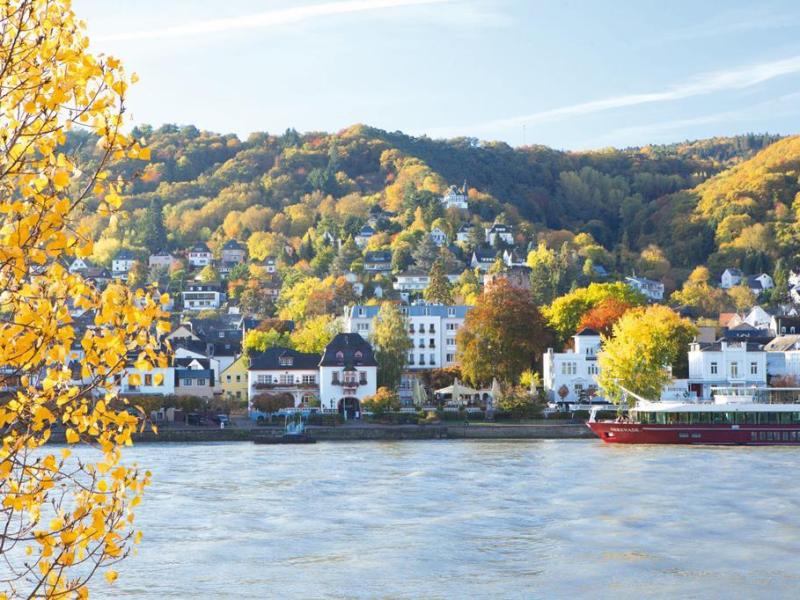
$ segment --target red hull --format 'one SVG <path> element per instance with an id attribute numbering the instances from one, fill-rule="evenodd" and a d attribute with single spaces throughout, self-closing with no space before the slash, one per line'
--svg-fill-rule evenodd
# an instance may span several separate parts
<path id="1" fill-rule="evenodd" d="M 800 425 L 711 425 L 662 425 L 601 421 L 587 423 L 590 429 L 601 439 L 607 443 L 640 444 L 701 444 L 724 445 L 800 445 Z"/>

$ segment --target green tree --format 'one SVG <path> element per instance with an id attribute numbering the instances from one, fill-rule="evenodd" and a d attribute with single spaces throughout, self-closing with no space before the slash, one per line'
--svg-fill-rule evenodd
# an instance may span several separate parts
<path id="1" fill-rule="evenodd" d="M 325 348 L 336 335 L 341 332 L 341 320 L 331 315 L 318 315 L 307 320 L 291 334 L 292 345 L 296 350 L 307 353 L 311 353 L 322 354 Z"/>
<path id="2" fill-rule="evenodd" d="M 143 225 L 143 242 L 145 247 L 151 254 L 161 250 L 167 250 L 167 233 L 164 221 L 161 199 L 158 197 L 154 197 L 148 206 Z"/>
<path id="3" fill-rule="evenodd" d="M 399 411 L 401 406 L 400 399 L 396 392 L 384 386 L 378 388 L 375 394 L 364 399 L 362 403 L 362 408 L 373 413 L 377 416 L 379 416 L 387 412 L 392 412 Z"/>
<path id="4" fill-rule="evenodd" d="M 415 265 L 420 269 L 428 271 L 440 255 L 440 249 L 433 241 L 429 235 L 425 233 L 421 241 L 413 251 L 412 256 Z"/>
<path id="5" fill-rule="evenodd" d="M 696 333 L 696 328 L 687 320 L 682 318 L 669 308 L 659 305 L 630 309 L 613 326 L 613 337 L 604 340 L 603 350 L 598 359 L 600 367 L 599 384 L 606 397 L 618 404 L 624 397 L 623 388 L 645 398 L 659 400 L 663 386 L 672 378 L 668 367 L 676 365 L 681 357 L 686 355 L 688 345 Z"/>
<path id="6" fill-rule="evenodd" d="M 445 272 L 443 259 L 434 262 L 429 274 L 429 283 L 423 294 L 424 299 L 429 302 L 447 305 L 451 305 L 453 302 L 451 285 Z"/>
<path id="7" fill-rule="evenodd" d="M 477 305 L 467 313 L 464 325 L 457 334 L 457 357 L 465 379 L 474 385 L 489 384 L 495 377 L 507 384 L 516 384 L 523 372 L 534 367 L 542 353 L 552 342 L 553 336 L 543 317 L 536 306 L 530 293 L 513 286 L 504 278 L 500 278 L 489 287 Z"/>
<path id="8" fill-rule="evenodd" d="M 344 273 L 350 270 L 353 262 L 362 257 L 361 251 L 356 244 L 353 238 L 349 237 L 341 247 L 333 263 L 333 269 L 335 273 Z"/>
<path id="9" fill-rule="evenodd" d="M 127 283 L 130 288 L 134 289 L 145 286 L 151 282 L 149 278 L 149 270 L 145 261 L 141 260 L 136 260 L 132 265 L 132 267 L 127 275 Z"/>
<path id="10" fill-rule="evenodd" d="M 375 326 L 371 338 L 371 342 L 375 351 L 375 357 L 378 364 L 378 385 L 394 390 L 398 387 L 406 361 L 408 352 L 412 347 L 412 342 L 408 335 L 406 320 L 396 304 L 389 302 L 383 302 L 375 320 Z"/>
<path id="11" fill-rule="evenodd" d="M 246 333 L 243 346 L 246 353 L 259 352 L 263 352 L 270 348 L 279 347 L 292 348 L 292 344 L 290 334 L 286 332 L 279 332 L 274 329 L 269 329 L 268 331 L 264 331 L 253 329 Z"/>
<path id="12" fill-rule="evenodd" d="M 220 280 L 220 276 L 218 271 L 213 265 L 209 264 L 204 267 L 198 274 L 198 278 L 201 282 L 208 283 L 218 282 Z"/>

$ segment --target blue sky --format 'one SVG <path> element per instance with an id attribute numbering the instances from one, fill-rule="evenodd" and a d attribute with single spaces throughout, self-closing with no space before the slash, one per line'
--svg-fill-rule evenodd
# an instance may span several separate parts
<path id="1" fill-rule="evenodd" d="M 386 129 L 440 137 L 468 136 L 518 145 L 537 143 L 567 149 L 638 145 L 749 132 L 796 133 L 800 128 L 800 2 L 687 1 L 387 0 L 143 0 L 121 2 L 74 0 L 75 9 L 88 23 L 93 49 L 114 54 L 141 77 L 128 102 L 133 122 L 193 124 L 200 128 L 244 136 L 253 131 L 281 132 L 286 129 L 335 131 L 358 122 Z"/>

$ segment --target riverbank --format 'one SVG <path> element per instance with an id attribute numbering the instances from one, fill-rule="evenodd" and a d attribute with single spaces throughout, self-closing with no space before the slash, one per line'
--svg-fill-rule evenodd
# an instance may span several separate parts
<path id="1" fill-rule="evenodd" d="M 582 439 L 593 438 L 594 434 L 582 423 L 543 423 L 503 424 L 490 423 L 468 424 L 387 425 L 364 423 L 349 424 L 334 426 L 308 426 L 309 435 L 320 441 L 375 441 L 453 439 L 486 439 L 509 440 L 542 439 Z M 178 443 L 251 441 L 258 437 L 277 436 L 283 434 L 283 426 L 254 426 L 250 427 L 230 427 L 223 429 L 205 427 L 187 428 L 160 428 L 158 434 L 148 431 L 135 434 L 133 442 L 140 443 L 157 442 Z M 54 443 L 65 443 L 64 432 L 54 431 L 49 440 Z"/>

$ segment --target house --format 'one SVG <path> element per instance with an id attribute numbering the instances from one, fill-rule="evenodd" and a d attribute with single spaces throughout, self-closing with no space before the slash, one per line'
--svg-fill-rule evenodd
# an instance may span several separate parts
<path id="1" fill-rule="evenodd" d="M 774 315 L 771 319 L 769 329 L 771 333 L 775 335 L 796 334 L 800 334 L 800 316 L 794 315 Z"/>
<path id="2" fill-rule="evenodd" d="M 87 270 L 82 273 L 85 280 L 94 283 L 99 288 L 104 288 L 112 279 L 111 273 L 106 269 L 104 267 L 91 265 Z"/>
<path id="3" fill-rule="evenodd" d="M 359 248 L 365 247 L 369 241 L 370 238 L 375 234 L 375 230 L 369 225 L 364 225 L 355 237 L 354 240 L 356 244 Z"/>
<path id="4" fill-rule="evenodd" d="M 235 240 L 231 239 L 226 242 L 222 247 L 220 258 L 222 262 L 237 264 L 244 262 L 246 255 L 246 251 L 245 247 Z"/>
<path id="5" fill-rule="evenodd" d="M 598 264 L 593 264 L 592 267 L 593 276 L 600 279 L 606 279 L 609 277 L 609 273 L 606 268 L 602 265 Z"/>
<path id="6" fill-rule="evenodd" d="M 498 240 L 504 244 L 511 245 L 514 243 L 513 232 L 512 228 L 504 224 L 495 222 L 491 227 L 485 229 L 485 240 L 490 246 L 495 247 L 497 244 Z"/>
<path id="7" fill-rule="evenodd" d="M 502 254 L 502 258 L 505 265 L 510 268 L 513 267 L 520 267 L 527 266 L 527 262 L 526 257 L 521 254 L 517 249 L 513 248 L 511 249 L 505 249 Z"/>
<path id="8" fill-rule="evenodd" d="M 392 253 L 387 250 L 382 250 L 378 251 L 369 251 L 364 254 L 364 270 L 369 273 L 387 273 L 391 272 Z"/>
<path id="9" fill-rule="evenodd" d="M 190 356 L 178 358 L 176 352 L 176 357 L 173 362 L 175 369 L 175 394 L 181 396 L 192 396 L 210 399 L 214 397 L 217 374 L 212 366 L 212 361 L 207 358 L 201 358 Z"/>
<path id="10" fill-rule="evenodd" d="M 430 280 L 428 272 L 423 270 L 415 269 L 410 269 L 397 275 L 393 285 L 394 289 L 401 292 L 422 292 L 428 287 Z M 456 283 L 461 274 L 451 273 L 446 275 L 451 284 Z"/>
<path id="11" fill-rule="evenodd" d="M 175 367 L 154 367 L 148 370 L 142 370 L 129 365 L 122 374 L 119 386 L 119 392 L 126 395 L 133 394 L 162 395 L 176 395 L 176 371 Z"/>
<path id="12" fill-rule="evenodd" d="M 165 250 L 163 250 L 150 255 L 148 259 L 148 264 L 149 268 L 161 268 L 169 270 L 178 262 L 178 259 L 169 252 Z"/>
<path id="13" fill-rule="evenodd" d="M 763 274 L 747 277 L 747 285 L 755 296 L 759 296 L 762 292 L 774 288 L 774 282 L 772 277 L 765 273 L 761 273 Z"/>
<path id="14" fill-rule="evenodd" d="M 191 247 L 188 253 L 188 261 L 191 266 L 197 268 L 202 268 L 212 263 L 213 256 L 207 245 L 204 243 L 198 243 Z"/>
<path id="15" fill-rule="evenodd" d="M 768 329 L 755 327 L 746 322 L 742 322 L 737 325 L 723 329 L 722 334 L 722 339 L 729 341 L 740 341 L 744 340 L 761 344 L 765 344 L 775 337 Z"/>
<path id="16" fill-rule="evenodd" d="M 461 225 L 456 234 L 456 241 L 463 243 L 468 243 L 473 230 L 474 230 L 474 225 L 470 223 L 465 223 Z"/>
<path id="17" fill-rule="evenodd" d="M 451 208 L 464 211 L 468 211 L 468 200 L 467 185 L 465 181 L 460 191 L 456 186 L 450 186 L 448 190 L 441 199 L 441 201 L 445 209 Z"/>
<path id="18" fill-rule="evenodd" d="M 718 323 L 720 327 L 731 327 L 736 325 L 741 322 L 741 318 L 737 313 L 733 312 L 720 312 L 718 319 Z"/>
<path id="19" fill-rule="evenodd" d="M 112 258 L 112 277 L 115 279 L 121 279 L 126 280 L 128 272 L 132 269 L 133 265 L 136 261 L 135 255 L 130 250 L 122 249 Z"/>
<path id="20" fill-rule="evenodd" d="M 85 258 L 76 257 L 74 261 L 69 265 L 68 270 L 71 273 L 85 273 L 92 265 L 91 261 Z"/>
<path id="21" fill-rule="evenodd" d="M 247 357 L 240 355 L 237 359 L 222 370 L 220 377 L 220 385 L 222 389 L 223 397 L 227 400 L 232 400 L 239 401 L 248 399 L 248 371 L 249 365 Z"/>
<path id="22" fill-rule="evenodd" d="M 184 310 L 212 310 L 220 308 L 225 299 L 225 295 L 222 291 L 220 285 L 216 283 L 205 283 L 192 281 L 188 283 L 187 288 L 181 292 Z"/>
<path id="23" fill-rule="evenodd" d="M 777 377 L 786 378 L 793 378 L 800 386 L 800 333 L 791 333 L 793 334 L 780 335 L 776 337 L 763 347 L 767 355 L 767 373 L 769 378 Z"/>
<path id="24" fill-rule="evenodd" d="M 254 412 L 253 399 L 260 394 L 292 394 L 295 406 L 317 404 L 319 397 L 319 369 L 320 355 L 313 353 L 304 353 L 288 348 L 277 347 L 252 355 L 247 373 L 247 384 L 250 413 Z"/>
<path id="25" fill-rule="evenodd" d="M 364 284 L 360 281 L 359 277 L 357 273 L 350 271 L 344 272 L 344 277 L 347 282 L 351 284 L 354 293 L 360 298 L 363 294 L 364 288 Z"/>
<path id="26" fill-rule="evenodd" d="M 708 399 L 712 394 L 712 388 L 722 386 L 765 386 L 767 381 L 767 357 L 762 345 L 746 341 L 727 341 L 723 340 L 710 344 L 691 343 L 688 355 L 689 367 L 689 389 L 696 393 L 698 397 Z"/>
<path id="27" fill-rule="evenodd" d="M 446 233 L 442 229 L 438 227 L 433 227 L 429 235 L 432 241 L 439 247 L 446 245 L 448 241 L 448 237 Z"/>
<path id="28" fill-rule="evenodd" d="M 268 257 L 261 261 L 252 262 L 254 266 L 260 269 L 267 274 L 273 274 L 277 273 L 277 265 L 276 258 Z"/>
<path id="29" fill-rule="evenodd" d="M 360 418 L 361 402 L 366 398 L 375 394 L 377 387 L 377 365 L 371 345 L 358 333 L 338 333 L 326 347 L 319 365 L 321 407 L 326 411 L 337 411 L 347 419 Z"/>
<path id="30" fill-rule="evenodd" d="M 473 250 L 470 263 L 470 267 L 479 269 L 482 272 L 487 272 L 494 263 L 497 257 L 497 253 L 493 248 L 477 247 Z"/>
<path id="31" fill-rule="evenodd" d="M 597 357 L 601 348 L 601 338 L 599 333 L 589 328 L 585 328 L 573 335 L 574 345 L 574 350 L 556 353 L 553 348 L 549 348 L 543 358 L 543 385 L 548 401 L 573 403 L 589 400 L 599 388 L 597 378 L 600 372 Z"/>
<path id="32" fill-rule="evenodd" d="M 410 370 L 422 370 L 446 367 L 456 364 L 456 334 L 463 325 L 467 313 L 473 306 L 457 305 L 447 306 L 421 302 L 399 308 L 407 320 L 408 332 L 412 347 L 407 356 L 406 368 Z M 379 306 L 356 305 L 351 307 L 346 307 L 344 313 L 344 332 L 359 333 L 367 339 L 373 333 Z"/>
<path id="33" fill-rule="evenodd" d="M 769 329 L 772 320 L 772 316 L 760 306 L 755 305 L 745 317 L 743 321 L 758 329 Z"/>
<path id="34" fill-rule="evenodd" d="M 659 301 L 663 300 L 665 287 L 663 283 L 645 278 L 641 277 L 632 276 L 630 277 L 626 277 L 626 281 L 630 287 L 639 291 L 650 301 Z"/>
<path id="35" fill-rule="evenodd" d="M 732 268 L 727 268 L 722 274 L 720 282 L 720 287 L 723 289 L 728 289 L 737 285 L 741 282 L 744 276 L 743 272 L 739 269 L 734 267 Z"/>

